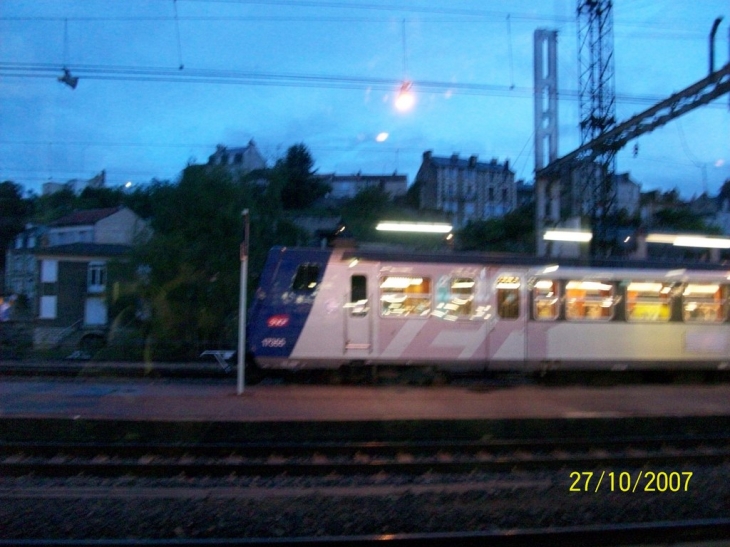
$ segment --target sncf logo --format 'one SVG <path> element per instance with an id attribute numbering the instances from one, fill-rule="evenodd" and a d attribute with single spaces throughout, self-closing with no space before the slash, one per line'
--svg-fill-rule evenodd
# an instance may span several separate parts
<path id="1" fill-rule="evenodd" d="M 267 320 L 267 326 L 271 328 L 278 328 L 287 326 L 289 323 L 289 316 L 285 314 L 281 314 L 277 315 L 270 316 Z"/>

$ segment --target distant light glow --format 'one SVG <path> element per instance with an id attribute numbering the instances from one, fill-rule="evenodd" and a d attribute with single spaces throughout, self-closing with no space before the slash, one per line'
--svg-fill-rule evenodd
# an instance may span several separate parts
<path id="1" fill-rule="evenodd" d="M 415 102 L 415 97 L 412 91 L 412 83 L 406 80 L 402 85 L 399 92 L 395 102 L 395 105 L 398 110 L 403 112 L 410 110 L 414 106 Z"/>
<path id="2" fill-rule="evenodd" d="M 384 142 L 388 139 L 389 135 L 390 134 L 386 132 L 382 132 L 378 134 L 375 139 L 378 142 Z"/>
<path id="3" fill-rule="evenodd" d="M 547 230 L 544 236 L 545 240 L 557 241 L 580 242 L 590 242 L 593 236 L 591 232 L 572 230 Z"/>
<path id="4" fill-rule="evenodd" d="M 451 232 L 453 228 L 450 224 L 442 223 L 425 223 L 409 222 L 383 221 L 376 226 L 376 230 L 383 231 L 411 232 L 432 233 L 447 233 Z"/>
<path id="5" fill-rule="evenodd" d="M 719 159 L 715 162 L 714 166 L 718 168 L 721 167 L 725 164 L 725 160 L 723 159 Z"/>
<path id="6" fill-rule="evenodd" d="M 131 188 L 133 184 L 131 181 L 127 181 L 124 186 L 126 188 Z"/>

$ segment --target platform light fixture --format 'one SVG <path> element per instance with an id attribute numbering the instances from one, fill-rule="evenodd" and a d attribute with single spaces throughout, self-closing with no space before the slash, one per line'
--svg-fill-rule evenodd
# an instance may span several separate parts
<path id="1" fill-rule="evenodd" d="M 654 233 L 646 235 L 646 243 L 659 243 L 670 244 L 675 246 L 705 248 L 730 249 L 730 238 L 713 237 L 685 234 L 669 234 Z"/>
<path id="2" fill-rule="evenodd" d="M 447 223 L 408 222 L 390 221 L 381 221 L 376 226 L 376 230 L 381 231 L 411 232 L 422 233 L 438 233 L 445 234 L 450 233 L 453 229 L 452 225 Z"/>
<path id="3" fill-rule="evenodd" d="M 592 232 L 588 231 L 572 230 L 547 230 L 542 238 L 545 240 L 554 241 L 577 242 L 590 242 L 593 236 Z"/>

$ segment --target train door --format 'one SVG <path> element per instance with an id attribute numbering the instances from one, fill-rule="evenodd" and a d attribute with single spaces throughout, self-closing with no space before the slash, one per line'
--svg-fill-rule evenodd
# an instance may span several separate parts
<path id="1" fill-rule="evenodd" d="M 373 310 L 369 296 L 368 276 L 363 273 L 351 273 L 349 281 L 349 290 L 345 298 L 345 303 L 343 307 L 344 317 L 344 355 L 354 358 L 363 358 L 369 356 L 373 349 L 373 335 L 372 320 Z"/>
<path id="2" fill-rule="evenodd" d="M 489 333 L 488 341 L 490 368 L 511 368 L 523 366 L 526 356 L 526 336 L 527 310 L 525 280 L 524 275 L 520 273 L 497 272 L 493 278 L 493 308 L 494 312 L 492 317 L 493 325 Z"/>

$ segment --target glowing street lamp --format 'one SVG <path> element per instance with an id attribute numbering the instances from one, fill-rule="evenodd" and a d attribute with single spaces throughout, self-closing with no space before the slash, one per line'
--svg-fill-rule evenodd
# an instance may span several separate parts
<path id="1" fill-rule="evenodd" d="M 395 105 L 397 109 L 403 112 L 410 110 L 414 106 L 415 102 L 415 97 L 412 91 L 412 82 L 408 81 L 404 81 L 401 87 L 395 102 Z"/>

